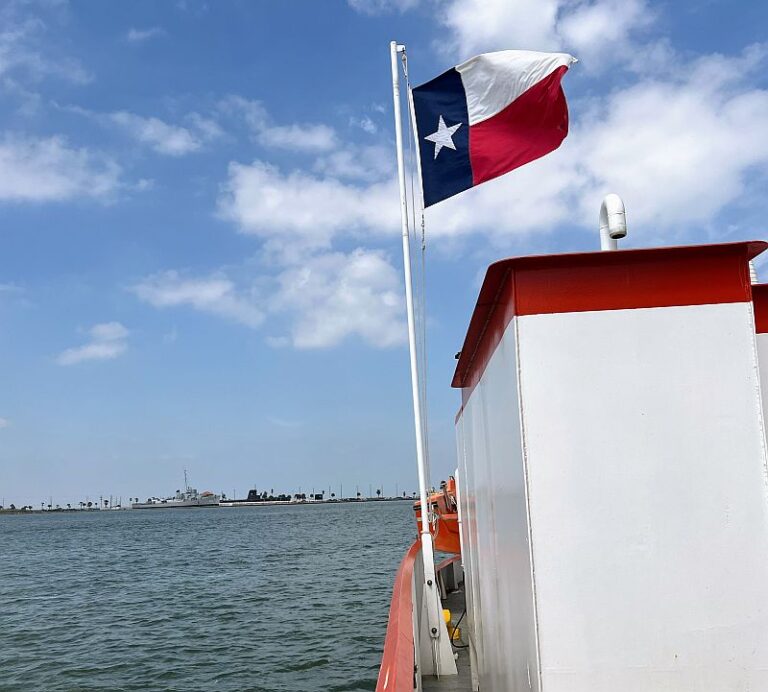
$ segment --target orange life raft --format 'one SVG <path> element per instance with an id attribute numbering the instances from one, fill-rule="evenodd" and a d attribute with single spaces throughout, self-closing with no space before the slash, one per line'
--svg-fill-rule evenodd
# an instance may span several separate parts
<path id="1" fill-rule="evenodd" d="M 430 494 L 429 501 L 433 516 L 430 528 L 433 538 L 435 550 L 455 554 L 460 554 L 460 544 L 455 480 L 452 476 L 446 481 L 442 482 L 440 491 Z M 417 532 L 421 532 L 421 501 L 415 501 L 414 506 L 416 518 Z"/>

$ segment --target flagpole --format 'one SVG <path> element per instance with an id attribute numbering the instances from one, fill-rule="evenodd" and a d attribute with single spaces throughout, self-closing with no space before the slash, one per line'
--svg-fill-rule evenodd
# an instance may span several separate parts
<path id="1" fill-rule="evenodd" d="M 430 527 L 425 460 L 424 431 L 422 419 L 416 340 L 416 331 L 413 298 L 409 233 L 401 115 L 401 105 L 398 62 L 399 55 L 405 51 L 405 47 L 392 40 L 390 45 L 394 111 L 400 204 L 402 240 L 409 346 L 412 394 L 420 502 L 421 506 L 421 548 L 423 562 L 425 595 L 429 635 L 434 640 L 439 639 L 441 631 L 440 604 L 435 575 L 433 542 Z M 440 674 L 439 646 L 432 646 L 434 672 Z"/>
<path id="2" fill-rule="evenodd" d="M 425 267 L 423 263 L 424 243 L 424 204 L 422 184 L 422 172 L 421 155 L 418 143 L 418 131 L 412 89 L 410 88 L 406 55 L 404 62 L 404 68 L 406 80 L 408 111 L 408 115 L 414 139 L 414 154 L 418 184 L 418 200 L 422 229 L 422 300 L 425 301 L 424 289 L 425 289 Z M 431 475 L 428 445 L 429 445 L 427 420 L 428 416 L 426 396 L 426 379 L 427 375 L 426 350 L 426 333 L 422 345 L 424 359 L 422 377 L 423 389 L 422 393 L 424 405 L 422 424 L 425 447 L 424 451 L 425 475 L 428 493 L 431 486 Z M 426 321 L 425 302 L 422 305 L 422 320 Z M 416 205 L 416 193 L 411 187 L 414 198 L 411 202 Z M 421 328 L 425 328 L 423 323 Z"/>

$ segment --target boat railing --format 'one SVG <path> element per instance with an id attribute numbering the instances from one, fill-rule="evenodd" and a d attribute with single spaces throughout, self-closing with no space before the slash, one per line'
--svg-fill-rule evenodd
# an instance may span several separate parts
<path id="1" fill-rule="evenodd" d="M 376 688 L 376 692 L 410 692 L 421 689 L 422 664 L 426 661 L 431 665 L 432 641 L 427 630 L 426 610 L 423 601 L 423 590 L 424 576 L 421 555 L 421 542 L 418 538 L 409 548 L 400 564 L 395 579 L 381 664 Z M 462 579 L 461 559 L 458 554 L 446 558 L 436 565 L 435 572 L 442 597 L 457 588 Z"/>
<path id="2" fill-rule="evenodd" d="M 415 566 L 420 563 L 421 544 L 418 538 L 409 548 L 400 564 L 395 578 L 382 660 L 376 688 L 376 692 L 412 692 L 416 687 L 416 667 L 417 635 L 418 629 L 416 620 L 418 609 L 414 608 Z"/>

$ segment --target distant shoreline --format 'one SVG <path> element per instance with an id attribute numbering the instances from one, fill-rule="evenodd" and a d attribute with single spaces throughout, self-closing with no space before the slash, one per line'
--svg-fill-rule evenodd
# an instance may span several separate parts
<path id="1" fill-rule="evenodd" d="M 250 501 L 246 500 L 224 501 L 217 505 L 207 505 L 180 507 L 158 505 L 157 507 L 148 507 L 137 509 L 131 507 L 107 508 L 92 507 L 88 508 L 17 509 L 10 509 L 6 508 L 0 509 L 0 516 L 7 515 L 22 515 L 99 513 L 103 512 L 142 511 L 177 509 L 198 509 L 202 508 L 209 509 L 229 509 L 243 507 L 276 506 L 290 506 L 311 505 L 373 503 L 392 502 L 416 502 L 413 497 L 387 497 L 385 498 L 355 498 L 312 500 L 286 501 Z"/>

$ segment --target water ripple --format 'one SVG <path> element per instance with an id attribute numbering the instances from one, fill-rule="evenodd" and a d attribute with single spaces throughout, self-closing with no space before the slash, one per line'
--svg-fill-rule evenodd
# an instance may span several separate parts
<path id="1" fill-rule="evenodd" d="M 409 503 L 350 504 L 242 509 L 71 513 L 0 517 L 0 690 L 92 691 L 121 690 L 296 692 L 374 690 L 394 572 L 414 532 Z"/>

